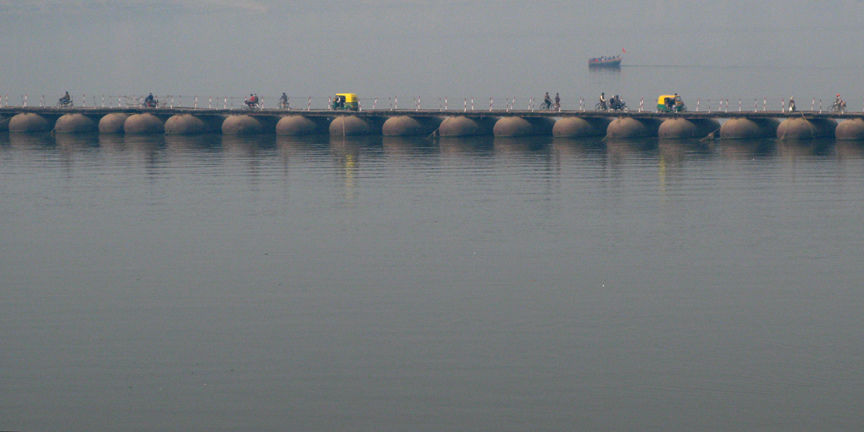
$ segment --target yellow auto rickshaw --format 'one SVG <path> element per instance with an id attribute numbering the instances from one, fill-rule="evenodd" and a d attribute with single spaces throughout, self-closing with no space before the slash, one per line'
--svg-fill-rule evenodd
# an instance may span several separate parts
<path id="1" fill-rule="evenodd" d="M 686 111 L 686 106 L 680 96 L 676 93 L 677 94 L 673 94 L 659 95 L 657 103 L 657 112 L 681 112 Z"/>
<path id="2" fill-rule="evenodd" d="M 340 93 L 335 95 L 333 99 L 331 108 L 334 110 L 351 110 L 355 111 L 359 110 L 359 106 L 358 102 L 357 95 L 352 93 Z"/>

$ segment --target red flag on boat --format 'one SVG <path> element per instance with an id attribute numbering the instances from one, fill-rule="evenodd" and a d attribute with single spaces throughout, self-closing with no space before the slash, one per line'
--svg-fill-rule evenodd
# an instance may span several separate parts
<path id="1" fill-rule="evenodd" d="M 622 47 L 622 52 L 625 53 L 626 53 L 626 49 L 623 49 Z"/>

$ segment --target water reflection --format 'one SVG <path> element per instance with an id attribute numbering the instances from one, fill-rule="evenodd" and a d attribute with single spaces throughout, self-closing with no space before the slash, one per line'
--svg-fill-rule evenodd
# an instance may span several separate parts
<path id="1" fill-rule="evenodd" d="M 382 139 L 382 147 L 386 155 L 391 156 L 407 156 L 411 157 L 434 154 L 438 152 L 438 145 L 435 140 L 429 137 L 406 137 L 384 136 Z"/>
<path id="2" fill-rule="evenodd" d="M 638 139 L 610 139 L 605 141 L 607 152 L 609 156 L 609 162 L 612 164 L 618 164 L 632 158 L 640 159 L 649 156 L 653 156 L 656 152 L 658 144 L 656 139 L 644 138 Z"/>
<path id="3" fill-rule="evenodd" d="M 758 139 L 754 140 L 719 140 L 715 141 L 714 146 L 715 152 L 728 159 L 739 160 L 761 158 L 771 156 L 775 151 L 775 140 L 769 139 Z"/>
<path id="4" fill-rule="evenodd" d="M 664 160 L 667 165 L 672 165 L 679 166 L 687 159 L 694 156 L 706 156 L 711 154 L 712 146 L 709 142 L 698 140 L 659 140 L 658 145 L 659 155 Z"/>
<path id="5" fill-rule="evenodd" d="M 221 144 L 221 139 L 219 135 L 215 134 L 205 134 L 201 135 L 166 135 L 164 141 L 166 146 L 170 151 L 183 153 L 200 151 L 205 150 L 212 150 L 218 148 Z"/>
<path id="6" fill-rule="evenodd" d="M 64 152 L 72 152 L 96 148 L 100 146 L 98 138 L 98 134 L 92 133 L 94 134 L 58 134 L 54 135 L 55 142 L 59 149 Z"/>
<path id="7" fill-rule="evenodd" d="M 835 144 L 835 153 L 839 159 L 860 159 L 864 158 L 864 142 L 858 141 L 837 141 Z"/>
<path id="8" fill-rule="evenodd" d="M 330 138 L 330 152 L 332 160 L 336 167 L 337 176 L 343 187 L 343 192 L 346 203 L 355 203 L 358 191 L 357 184 L 357 179 L 360 166 L 360 161 L 361 149 L 366 148 L 380 140 L 369 136 L 348 137 L 340 136 L 334 136 Z"/>
<path id="9" fill-rule="evenodd" d="M 260 135 L 250 135 L 246 136 L 230 135 L 220 135 L 220 142 L 224 152 L 233 156 L 254 157 L 264 150 L 275 148 L 276 142 L 275 135 L 268 135 L 262 134 Z"/>
<path id="10" fill-rule="evenodd" d="M 458 138 L 450 137 L 442 137 L 438 138 L 438 144 L 442 155 L 483 156 L 491 156 L 494 152 L 494 138 L 490 136 L 477 136 L 475 137 L 462 137 Z"/>
<path id="11" fill-rule="evenodd" d="M 552 137 L 532 137 L 528 138 L 514 137 L 495 137 L 493 141 L 494 150 L 498 154 L 526 154 L 542 152 L 547 152 L 552 142 Z"/>
<path id="12" fill-rule="evenodd" d="M 10 146 L 23 149 L 35 149 L 45 147 L 53 147 L 55 144 L 53 137 L 48 133 L 9 133 L 8 136 Z"/>
<path id="13" fill-rule="evenodd" d="M 97 138 L 97 142 L 101 150 L 108 153 L 117 152 L 123 152 L 127 151 L 126 141 L 124 135 L 118 134 L 99 134 Z"/>
<path id="14" fill-rule="evenodd" d="M 822 156 L 830 154 L 834 140 L 827 140 L 821 139 L 819 140 L 808 140 L 804 141 L 790 140 L 778 140 L 776 144 L 777 155 L 784 158 L 794 159 L 799 157 L 816 156 Z"/>

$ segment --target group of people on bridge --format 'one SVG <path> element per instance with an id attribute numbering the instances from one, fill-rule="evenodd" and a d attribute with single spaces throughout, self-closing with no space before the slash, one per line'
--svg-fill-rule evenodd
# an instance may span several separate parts
<path id="1" fill-rule="evenodd" d="M 560 111 L 560 96 L 557 91 L 554 100 L 554 105 L 552 99 L 550 96 L 549 92 L 546 92 L 544 96 L 543 108 L 547 110 L 551 110 Z"/>
<path id="2" fill-rule="evenodd" d="M 832 105 L 832 112 L 839 113 L 845 113 L 847 105 L 846 101 L 842 98 L 840 94 L 836 94 L 834 101 Z M 786 109 L 787 112 L 796 112 L 797 110 L 796 104 L 794 98 L 794 96 L 790 96 Z M 821 109 L 821 101 L 820 103 L 820 111 Z"/>

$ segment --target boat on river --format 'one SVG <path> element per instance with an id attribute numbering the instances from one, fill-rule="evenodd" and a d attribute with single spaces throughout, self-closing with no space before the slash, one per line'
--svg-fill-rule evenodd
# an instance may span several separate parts
<path id="1" fill-rule="evenodd" d="M 610 56 L 598 57 L 589 59 L 589 63 L 588 64 L 590 68 L 598 67 L 607 68 L 619 68 L 621 64 L 622 58 L 621 54 L 616 56 Z"/>

